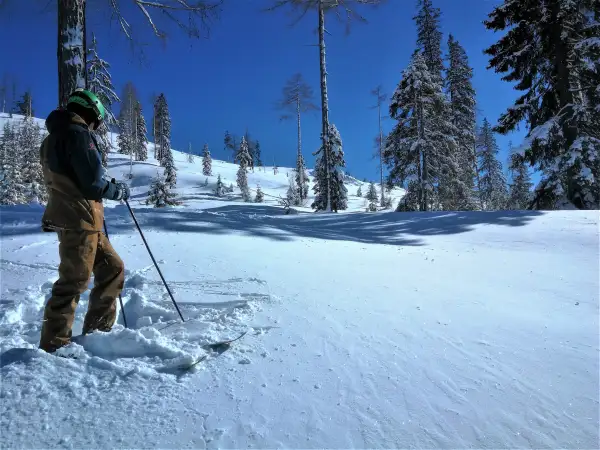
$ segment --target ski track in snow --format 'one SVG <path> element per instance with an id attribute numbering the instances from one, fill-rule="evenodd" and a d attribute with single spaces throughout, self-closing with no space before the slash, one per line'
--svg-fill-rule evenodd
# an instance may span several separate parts
<path id="1" fill-rule="evenodd" d="M 199 158 L 191 165 L 177 152 L 179 194 L 187 198 L 185 206 L 159 211 L 140 205 L 157 164 L 152 160 L 134 165 L 132 206 L 186 321 L 182 323 L 124 207 L 109 203 L 106 210 L 111 240 L 127 266 L 123 298 L 129 329 L 124 329 L 120 307 L 117 326 L 109 333 L 93 333 L 60 351 L 78 359 L 56 357 L 37 350 L 44 304 L 57 274 L 57 242 L 54 235 L 38 232 L 42 209 L 36 206 L 2 207 L 0 319 L 0 448 L 599 448 L 598 212 L 504 212 L 492 213 L 364 214 L 364 199 L 350 197 L 351 213 L 283 215 L 274 203 L 248 206 L 231 197 L 215 199 L 203 184 Z M 272 171 L 249 174 L 250 183 L 273 195 L 286 194 L 286 168 L 274 176 Z M 250 332 L 221 355 L 213 354 L 186 373 L 177 368 L 207 354 L 201 345 L 237 335 L 246 329 Z M 235 182 L 237 167 L 215 160 L 211 184 L 219 172 L 225 183 Z M 118 178 L 130 163 L 121 155 L 111 154 L 110 172 Z M 73 333 L 80 333 L 90 291 L 81 296 Z"/>

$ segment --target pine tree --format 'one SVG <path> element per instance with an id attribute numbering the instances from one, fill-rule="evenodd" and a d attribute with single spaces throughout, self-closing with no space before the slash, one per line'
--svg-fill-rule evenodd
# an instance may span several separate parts
<path id="1" fill-rule="evenodd" d="M 152 182 L 146 203 L 148 205 L 152 204 L 155 207 L 175 206 L 181 204 L 177 199 L 176 193 L 170 191 L 170 184 L 163 178 L 158 173 Z"/>
<path id="2" fill-rule="evenodd" d="M 163 154 L 162 165 L 164 168 L 165 182 L 171 189 L 175 187 L 177 180 L 177 169 L 175 165 L 172 152 L 170 148 L 167 150 L 163 150 Z"/>
<path id="3" fill-rule="evenodd" d="M 191 141 L 189 144 L 187 158 L 187 162 L 189 163 L 193 163 L 194 161 L 194 155 L 192 150 L 192 146 Z"/>
<path id="4" fill-rule="evenodd" d="M 219 173 L 216 186 L 214 192 L 217 197 L 221 197 L 225 195 L 225 187 L 223 182 L 222 181 L 220 174 Z"/>
<path id="5" fill-rule="evenodd" d="M 205 143 L 203 150 L 202 162 L 203 168 L 203 175 L 207 176 L 211 176 L 212 174 L 212 160 L 209 148 L 207 143 Z"/>
<path id="6" fill-rule="evenodd" d="M 255 203 L 260 203 L 264 202 L 264 195 L 259 185 L 257 188 L 255 199 Z"/>
<path id="7" fill-rule="evenodd" d="M 3 134 L 0 140 L 0 147 L 2 151 L 2 155 L 0 181 L 0 204 L 5 205 L 12 205 L 24 203 L 26 188 L 23 182 L 22 163 L 21 158 L 23 154 L 19 151 L 18 134 L 13 123 L 5 122 L 3 129 Z"/>
<path id="8" fill-rule="evenodd" d="M 357 197 L 362 197 L 362 186 L 359 185 L 357 192 Z"/>
<path id="9" fill-rule="evenodd" d="M 147 146 L 149 142 L 147 136 L 147 128 L 144 116 L 143 116 L 141 103 L 137 101 L 135 108 L 135 118 L 136 116 L 135 124 L 136 128 L 135 139 L 135 149 L 134 151 L 137 161 L 146 161 L 148 158 Z"/>
<path id="10" fill-rule="evenodd" d="M 517 162 L 511 165 L 513 168 L 513 172 L 512 182 L 510 186 L 509 192 L 508 209 L 521 210 L 527 209 L 532 199 L 532 194 L 531 189 L 533 185 L 526 163 L 522 158 L 517 158 Z"/>
<path id="11" fill-rule="evenodd" d="M 263 167 L 263 163 L 261 159 L 261 152 L 260 145 L 259 141 L 256 141 L 255 150 L 255 155 L 254 155 L 256 160 L 255 165 L 258 167 Z"/>
<path id="12" fill-rule="evenodd" d="M 35 202 L 44 204 L 47 200 L 48 196 L 44 181 L 42 168 L 39 153 L 42 140 L 41 129 L 32 117 L 25 117 L 19 131 L 17 138 L 19 147 L 21 154 L 21 173 L 24 187 L 23 198 L 28 203 Z"/>
<path id="13" fill-rule="evenodd" d="M 16 102 L 15 107 L 15 112 L 26 117 L 34 117 L 34 112 L 32 104 L 33 100 L 32 101 L 32 96 L 30 91 L 26 91 L 23 95 L 22 99 Z"/>
<path id="14" fill-rule="evenodd" d="M 300 200 L 298 187 L 295 180 L 295 176 L 288 176 L 288 189 L 286 194 L 286 198 L 288 205 L 300 205 L 301 200 Z"/>
<path id="15" fill-rule="evenodd" d="M 134 143 L 132 139 L 132 132 L 130 128 L 130 122 L 124 115 L 119 117 L 118 124 L 120 132 L 117 138 L 117 144 L 119 149 L 119 153 L 129 155 L 134 151 Z"/>
<path id="16" fill-rule="evenodd" d="M 92 33 L 92 43 L 91 47 L 87 52 L 87 76 L 88 88 L 91 92 L 95 93 L 105 108 L 105 118 L 100 128 L 95 132 L 102 157 L 102 163 L 106 167 L 108 159 L 108 154 L 111 147 L 111 141 L 109 137 L 110 127 L 118 124 L 117 120 L 112 110 L 112 104 L 120 101 L 112 82 L 112 78 L 109 70 L 111 64 L 100 58 L 97 52 L 97 41 L 95 35 Z"/>
<path id="17" fill-rule="evenodd" d="M 377 211 L 378 193 L 375 185 L 372 181 L 369 185 L 369 188 L 365 198 L 369 201 L 368 208 L 369 211 Z"/>
<path id="18" fill-rule="evenodd" d="M 250 199 L 250 193 L 248 185 L 247 174 L 247 169 L 251 160 L 251 157 L 248 151 L 248 146 L 245 137 L 242 138 L 239 151 L 235 159 L 239 162 L 239 168 L 237 174 L 237 185 L 241 191 L 242 197 L 247 203 Z"/>
<path id="19" fill-rule="evenodd" d="M 449 116 L 441 85 L 433 79 L 428 69 L 424 58 L 419 52 L 415 52 L 409 65 L 403 72 L 402 79 L 392 97 L 389 116 L 398 122 L 386 140 L 384 148 L 384 160 L 390 169 L 389 178 L 392 183 L 402 185 L 408 190 L 417 190 L 406 194 L 408 199 L 418 198 L 418 210 L 425 211 L 434 208 L 450 208 L 461 190 L 461 184 L 457 176 L 458 168 L 453 155 L 455 142 L 452 136 L 455 130 Z"/>
<path id="20" fill-rule="evenodd" d="M 448 40 L 449 56 L 449 67 L 447 71 L 446 82 L 447 90 L 449 95 L 452 121 L 457 131 L 456 140 L 456 151 L 455 155 L 459 170 L 459 177 L 465 189 L 459 193 L 455 206 L 459 209 L 475 209 L 475 203 L 473 198 L 474 192 L 477 163 L 475 156 L 476 112 L 476 106 L 475 91 L 472 85 L 473 71 L 469 64 L 465 49 L 450 35 Z M 465 197 L 460 198 L 463 193 Z"/>
<path id="21" fill-rule="evenodd" d="M 316 152 L 317 158 L 315 165 L 315 183 L 313 189 L 315 193 L 315 199 L 312 205 L 313 209 L 318 210 L 327 210 L 327 198 L 325 192 L 329 181 L 330 195 L 330 206 L 332 211 L 347 210 L 347 190 L 344 184 L 344 173 L 343 168 L 345 164 L 341 137 L 335 125 L 331 124 L 328 131 L 328 138 L 325 140 L 330 147 L 329 158 L 329 167 L 325 163 L 324 152 L 322 147 Z"/>
<path id="22" fill-rule="evenodd" d="M 298 194 L 299 204 L 303 204 L 308 197 L 309 185 L 309 178 L 305 164 L 304 159 L 300 151 L 297 156 L 296 168 L 294 169 L 295 177 L 295 182 L 298 190 Z"/>
<path id="23" fill-rule="evenodd" d="M 501 162 L 496 158 L 499 150 L 493 133 L 492 128 L 487 119 L 484 119 L 477 141 L 477 154 L 479 161 L 479 171 L 480 181 L 479 192 L 482 204 L 486 210 L 499 210 L 506 208 L 506 181 L 503 172 Z"/>
<path id="24" fill-rule="evenodd" d="M 158 97 L 155 103 L 155 128 L 154 133 L 156 137 L 156 144 L 158 147 L 157 156 L 161 165 L 165 166 L 165 158 L 169 158 L 171 146 L 171 119 L 165 95 L 162 92 Z"/>
<path id="25" fill-rule="evenodd" d="M 600 55 L 600 13 L 597 0 L 506 0 L 491 12 L 485 24 L 489 30 L 505 32 L 500 40 L 484 51 L 490 56 L 490 67 L 503 74 L 506 81 L 517 82 L 515 87 L 523 93 L 501 117 L 494 131 L 508 135 L 523 119 L 528 125 L 527 138 L 513 161 L 518 165 L 523 160 L 542 174 L 541 180 L 536 188 L 532 207 L 540 209 L 555 209 L 573 205 L 580 209 L 598 209 L 600 205 L 600 164 L 597 157 L 600 152 L 600 109 L 599 105 Z"/>
<path id="26" fill-rule="evenodd" d="M 417 27 L 418 36 L 417 41 L 418 46 L 422 53 L 433 83 L 442 83 L 442 78 L 443 64 L 441 46 L 442 33 L 440 30 L 440 9 L 433 7 L 432 0 L 418 0 L 418 6 L 419 10 L 417 16 L 414 17 Z"/>

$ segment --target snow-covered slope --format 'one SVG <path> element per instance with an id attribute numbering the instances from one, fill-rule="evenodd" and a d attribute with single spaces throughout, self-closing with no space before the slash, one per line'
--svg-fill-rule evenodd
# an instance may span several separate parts
<path id="1" fill-rule="evenodd" d="M 57 276 L 57 237 L 39 232 L 41 206 L 0 207 L 1 281 L 0 340 L 0 448 L 275 448 L 450 448 L 598 448 L 599 342 L 598 211 L 399 214 L 395 212 L 285 215 L 272 197 L 263 204 L 249 204 L 212 195 L 213 176 L 205 188 L 199 158 L 191 165 L 178 153 L 178 191 L 186 205 L 175 208 L 154 209 L 143 205 L 148 185 L 158 166 L 152 160 L 134 165 L 132 207 L 185 318 L 181 323 L 124 205 L 108 202 L 107 219 L 112 242 L 127 266 L 123 298 L 129 329 L 123 328 L 122 313 L 112 333 L 94 333 L 66 349 L 79 359 L 58 358 L 37 350 L 43 305 Z M 245 331 L 250 333 L 221 355 L 212 356 L 185 373 L 176 368 L 207 353 L 200 345 Z M 284 195 L 288 185 L 284 169 L 276 176 L 269 170 L 248 175 L 252 186 L 259 183 L 268 195 Z M 111 154 L 110 175 L 120 179 L 130 171 L 126 157 Z M 236 166 L 216 161 L 213 172 L 234 183 Z M 88 293 L 80 301 L 74 332 L 80 333 Z M 363 199 L 351 199 L 353 210 L 364 210 Z"/>

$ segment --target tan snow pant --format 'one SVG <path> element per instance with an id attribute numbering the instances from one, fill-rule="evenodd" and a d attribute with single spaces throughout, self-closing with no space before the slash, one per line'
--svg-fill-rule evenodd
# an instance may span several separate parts
<path id="1" fill-rule="evenodd" d="M 95 330 L 110 331 L 116 319 L 116 299 L 122 290 L 124 282 L 124 265 L 104 234 L 99 232 L 58 231 L 60 257 L 59 278 L 52 287 L 52 295 L 45 308 L 41 334 L 40 348 L 50 353 L 70 342 L 76 308 L 81 294 L 86 291 L 92 272 L 94 275 L 94 286 L 90 293 L 88 308 L 84 321 L 83 335 Z"/>

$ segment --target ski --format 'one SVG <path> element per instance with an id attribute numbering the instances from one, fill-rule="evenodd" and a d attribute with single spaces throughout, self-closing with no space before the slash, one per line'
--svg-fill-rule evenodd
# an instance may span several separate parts
<path id="1" fill-rule="evenodd" d="M 229 349 L 232 343 L 240 339 L 246 335 L 249 331 L 245 331 L 237 336 L 237 337 L 208 344 L 202 345 L 202 349 L 203 348 L 217 354 L 217 356 L 221 354 L 225 351 Z M 199 358 L 195 361 L 189 364 L 180 365 L 178 368 L 180 370 L 190 370 L 198 364 L 208 358 L 209 354 L 206 354 Z"/>

